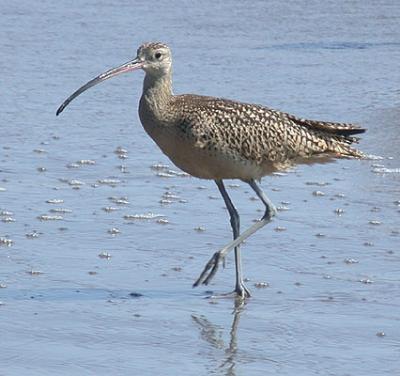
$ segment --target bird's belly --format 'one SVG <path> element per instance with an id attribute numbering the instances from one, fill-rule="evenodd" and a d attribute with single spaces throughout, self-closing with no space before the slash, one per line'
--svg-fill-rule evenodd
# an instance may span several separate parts
<path id="1" fill-rule="evenodd" d="M 260 166 L 252 162 L 238 159 L 223 154 L 217 151 L 212 151 L 190 147 L 182 145 L 179 150 L 175 150 L 171 153 L 163 149 L 164 152 L 176 166 L 193 176 L 205 179 L 240 179 L 244 180 L 257 179 L 261 177 L 262 173 Z"/>
<path id="2" fill-rule="evenodd" d="M 263 167 L 252 161 L 230 155 L 218 150 L 205 148 L 196 145 L 194 141 L 172 127 L 168 128 L 157 127 L 157 129 L 144 126 L 147 132 L 160 148 L 167 157 L 178 167 L 189 174 L 196 177 L 206 179 L 240 179 L 244 180 L 257 179 L 261 178 L 265 174 Z"/>

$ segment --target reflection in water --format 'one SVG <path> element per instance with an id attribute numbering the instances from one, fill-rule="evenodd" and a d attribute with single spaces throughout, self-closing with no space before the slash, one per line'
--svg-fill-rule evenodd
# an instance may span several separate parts
<path id="1" fill-rule="evenodd" d="M 235 303 L 233 312 L 233 321 L 231 327 L 229 344 L 226 348 L 222 337 L 222 331 L 220 327 L 211 323 L 205 316 L 192 315 L 192 319 L 200 329 L 201 338 L 207 342 L 213 347 L 219 349 L 225 349 L 225 355 L 221 363 L 218 368 L 223 370 L 226 369 L 226 375 L 232 376 L 236 376 L 235 368 L 237 361 L 237 331 L 239 324 L 240 316 L 246 304 L 242 299 L 235 299 Z"/>
<path id="2" fill-rule="evenodd" d="M 260 360 L 252 357 L 244 357 L 243 352 L 238 353 L 238 340 L 237 336 L 241 312 L 242 313 L 246 306 L 246 302 L 241 299 L 237 298 L 234 300 L 233 319 L 230 331 L 229 344 L 225 345 L 223 338 L 223 327 L 212 323 L 203 315 L 198 315 L 192 314 L 192 318 L 195 324 L 199 327 L 201 338 L 208 343 L 215 349 L 224 350 L 222 358 L 213 353 L 216 365 L 212 365 L 213 371 L 220 370 L 221 374 L 224 374 L 228 376 L 236 376 L 236 365 L 239 363 L 247 362 L 252 359 L 256 362 Z M 263 360 L 277 364 L 277 361 L 263 356 Z M 244 342 L 248 344 L 248 340 Z M 216 372 L 212 372 L 213 375 Z"/>

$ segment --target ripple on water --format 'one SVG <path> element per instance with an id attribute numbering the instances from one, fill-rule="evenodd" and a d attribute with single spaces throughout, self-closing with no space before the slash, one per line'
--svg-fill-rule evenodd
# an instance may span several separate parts
<path id="1" fill-rule="evenodd" d="M 65 166 L 69 169 L 76 169 L 80 167 L 80 165 L 76 163 L 69 163 Z"/>
<path id="2" fill-rule="evenodd" d="M 65 219 L 62 217 L 64 216 L 57 215 L 41 215 L 36 218 L 40 220 L 41 221 L 56 221 Z"/>
<path id="3" fill-rule="evenodd" d="M 162 197 L 163 199 L 172 200 L 179 200 L 180 198 L 179 196 L 175 194 L 170 191 L 167 191 L 163 193 Z"/>
<path id="4" fill-rule="evenodd" d="M 43 274 L 45 273 L 39 270 L 36 270 L 32 269 L 26 272 L 26 273 L 33 276 L 38 276 Z"/>
<path id="5" fill-rule="evenodd" d="M 56 213 L 65 214 L 72 213 L 72 210 L 71 209 L 63 208 L 53 208 L 48 211 L 52 213 Z"/>
<path id="6" fill-rule="evenodd" d="M 382 224 L 381 221 L 375 220 L 371 220 L 370 219 L 369 224 L 374 226 L 378 226 Z"/>
<path id="7" fill-rule="evenodd" d="M 103 207 L 102 210 L 108 213 L 109 213 L 119 210 L 119 208 L 108 206 L 110 207 Z"/>
<path id="8" fill-rule="evenodd" d="M 178 177 L 187 177 L 191 176 L 187 173 L 182 171 L 177 171 L 172 169 L 167 165 L 166 165 L 158 163 L 150 166 L 150 169 L 156 172 L 156 176 L 165 178 Z"/>
<path id="9" fill-rule="evenodd" d="M 162 199 L 158 202 L 163 205 L 168 205 L 174 203 L 174 201 L 166 199 Z"/>
<path id="10" fill-rule="evenodd" d="M 158 163 L 151 165 L 150 168 L 155 171 L 164 171 L 169 169 L 169 166 L 164 164 Z"/>
<path id="11" fill-rule="evenodd" d="M 109 178 L 105 179 L 101 179 L 97 180 L 97 183 L 101 185 L 107 185 L 113 187 L 114 187 L 121 183 L 121 180 L 117 179 L 114 179 Z"/>
<path id="12" fill-rule="evenodd" d="M 364 279 L 360 279 L 359 282 L 365 284 L 373 284 L 374 282 L 374 281 L 368 278 L 362 278 Z"/>
<path id="13" fill-rule="evenodd" d="M 60 199 L 50 199 L 45 201 L 47 202 L 45 203 L 54 204 L 59 204 L 64 203 L 64 200 Z"/>
<path id="14" fill-rule="evenodd" d="M 128 173 L 128 167 L 125 165 L 119 165 L 117 168 L 119 169 L 121 173 Z"/>
<path id="15" fill-rule="evenodd" d="M 81 166 L 86 165 L 95 165 L 96 163 L 96 161 L 95 160 L 85 159 L 80 159 L 82 160 L 78 160 L 76 163 Z"/>
<path id="16" fill-rule="evenodd" d="M 129 203 L 128 197 L 124 196 L 125 197 L 118 197 L 112 196 L 107 198 L 114 203 L 118 205 L 128 205 Z"/>
<path id="17" fill-rule="evenodd" d="M 79 187 L 84 185 L 86 184 L 82 181 L 75 179 L 60 178 L 59 181 L 63 183 L 65 183 L 73 187 Z"/>
<path id="18" fill-rule="evenodd" d="M 123 219 L 124 218 L 126 220 L 149 220 L 156 219 L 165 218 L 165 215 L 153 213 L 149 212 L 150 213 L 140 214 L 132 214 L 124 215 Z"/>
<path id="19" fill-rule="evenodd" d="M 38 154 L 43 154 L 47 153 L 47 151 L 43 149 L 40 148 L 36 149 L 35 149 L 32 151 Z"/>
<path id="20" fill-rule="evenodd" d="M 128 157 L 128 153 L 127 149 L 126 149 L 122 147 L 118 146 L 115 150 L 114 152 L 120 160 L 121 159 L 127 159 Z"/>
<path id="21" fill-rule="evenodd" d="M 16 221 L 14 218 L 10 217 L 6 217 L 8 216 L 1 218 L 1 221 L 5 223 L 12 223 Z"/>
<path id="22" fill-rule="evenodd" d="M 278 210 L 276 211 L 289 211 L 290 209 L 289 207 L 285 206 L 279 206 L 275 208 Z"/>
<path id="23" fill-rule="evenodd" d="M 157 172 L 156 175 L 157 177 L 166 178 L 170 178 L 175 177 L 175 175 L 165 172 Z"/>
<path id="24" fill-rule="evenodd" d="M 39 237 L 40 233 L 34 230 L 35 231 L 33 231 L 29 233 L 25 234 L 26 238 L 30 239 L 34 239 Z"/>
<path id="25" fill-rule="evenodd" d="M 11 247 L 13 244 L 14 243 L 13 240 L 7 237 L 0 237 L 0 246 Z"/>
<path id="26" fill-rule="evenodd" d="M 331 184 L 327 182 L 309 181 L 308 181 L 304 184 L 311 186 L 322 186 L 320 187 L 329 185 Z"/>
<path id="27" fill-rule="evenodd" d="M 6 210 L 2 210 L 4 211 L 0 211 L 0 216 L 6 216 L 10 217 L 8 216 L 13 216 L 13 212 Z"/>
<path id="28" fill-rule="evenodd" d="M 348 265 L 357 264 L 359 263 L 359 261 L 355 259 L 351 258 L 348 258 L 344 260 L 344 263 Z"/>
<path id="29" fill-rule="evenodd" d="M 383 174 L 381 175 L 388 174 L 399 174 L 400 172 L 400 168 L 392 168 L 380 167 L 376 167 L 372 169 L 372 172 L 376 174 Z"/>
<path id="30" fill-rule="evenodd" d="M 156 220 L 156 223 L 161 224 L 165 224 L 163 225 L 168 224 L 169 224 L 169 223 L 168 219 L 164 218 L 160 218 Z"/>
<path id="31" fill-rule="evenodd" d="M 102 251 L 98 256 L 99 258 L 104 259 L 110 260 L 112 256 L 111 255 L 108 251 Z"/>
<path id="32" fill-rule="evenodd" d="M 119 234 L 122 232 L 117 228 L 112 228 L 107 231 L 107 232 L 112 235 L 114 236 Z"/>
<path id="33" fill-rule="evenodd" d="M 253 284 L 255 285 L 254 286 L 259 289 L 266 288 L 270 286 L 268 282 L 257 282 Z"/>
<path id="34" fill-rule="evenodd" d="M 128 150 L 120 146 L 119 146 L 115 149 L 114 153 L 117 154 L 127 154 L 128 152 Z"/>

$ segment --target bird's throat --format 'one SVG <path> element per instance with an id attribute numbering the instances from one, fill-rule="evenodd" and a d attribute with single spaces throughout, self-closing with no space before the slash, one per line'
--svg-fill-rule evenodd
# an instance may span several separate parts
<path id="1" fill-rule="evenodd" d="M 146 102 L 150 109 L 155 113 L 160 112 L 168 106 L 172 95 L 172 77 L 171 70 L 162 75 L 155 75 L 147 73 L 144 80 L 142 97 Z"/>

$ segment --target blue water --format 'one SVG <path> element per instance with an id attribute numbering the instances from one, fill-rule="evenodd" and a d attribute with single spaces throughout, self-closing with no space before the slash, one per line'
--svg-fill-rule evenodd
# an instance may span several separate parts
<path id="1" fill-rule="evenodd" d="M 65 3 L 45 0 L 5 2 L 0 7 L 1 134 L 0 157 L 0 375 L 305 375 L 394 375 L 400 372 L 400 242 L 400 69 L 400 5 L 395 1 L 364 2 L 360 1 L 244 1 L 240 2 L 138 1 L 117 2 L 78 0 Z M 359 147 L 381 159 L 339 162 L 323 165 L 301 166 L 286 175 L 263 178 L 262 188 L 281 210 L 273 222 L 243 244 L 244 271 L 254 297 L 238 308 L 231 299 L 207 300 L 208 294 L 226 292 L 233 288 L 233 259 L 229 259 L 225 270 L 220 270 L 209 288 L 191 289 L 191 285 L 212 253 L 231 239 L 228 217 L 214 183 L 182 176 L 142 130 L 137 114 L 143 76 L 141 72 L 116 78 L 88 91 L 73 102 L 59 118 L 54 117 L 57 108 L 67 96 L 92 77 L 135 56 L 137 46 L 152 39 L 169 43 L 174 53 L 174 92 L 212 95 L 258 103 L 309 118 L 360 123 L 368 129 Z M 243 228 L 262 215 L 262 207 L 245 183 L 230 181 L 227 187 L 240 213 Z M 146 213 L 161 215 L 152 219 L 128 219 Z M 256 282 L 268 282 L 269 288 L 255 288 Z"/>

